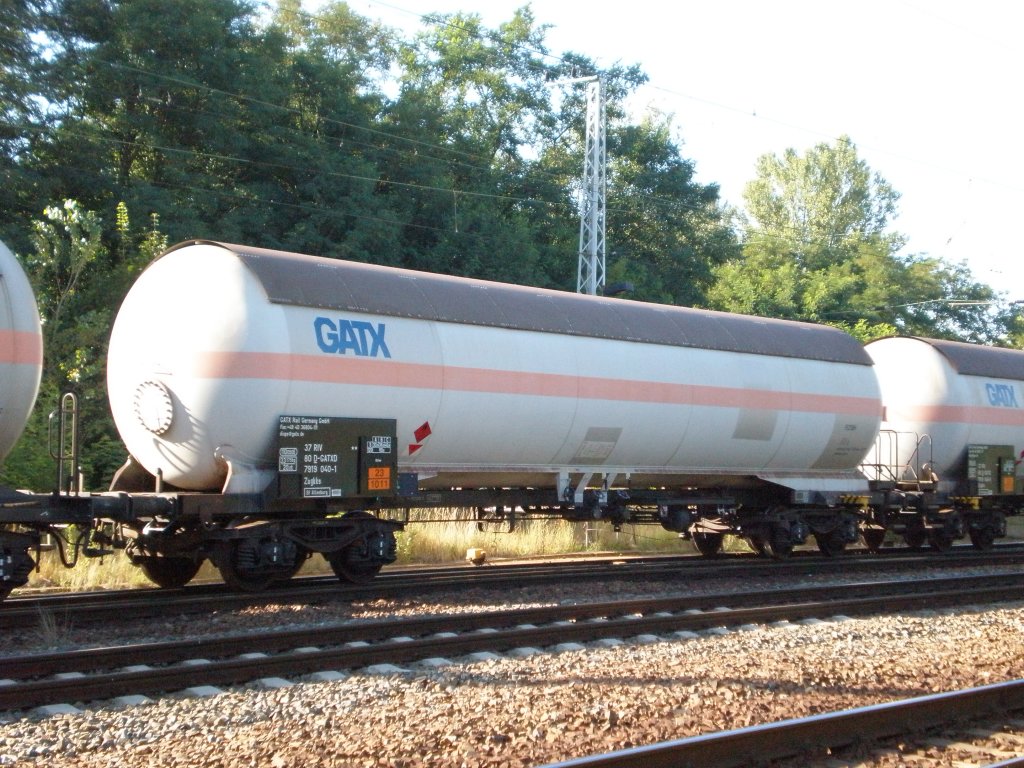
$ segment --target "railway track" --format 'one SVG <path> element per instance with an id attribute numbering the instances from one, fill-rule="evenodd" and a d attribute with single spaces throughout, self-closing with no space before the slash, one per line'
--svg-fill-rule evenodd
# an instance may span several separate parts
<path id="1" fill-rule="evenodd" d="M 1024 563 L 1024 545 L 1013 544 L 984 553 L 964 546 L 940 556 L 894 548 L 875 555 L 853 550 L 837 560 L 805 551 L 786 561 L 767 561 L 749 554 L 728 555 L 711 560 L 693 556 L 616 556 L 583 560 L 513 563 L 475 567 L 463 564 L 453 567 L 396 569 L 382 573 L 371 585 L 359 586 L 340 584 L 334 576 L 314 576 L 294 579 L 277 587 L 257 594 L 230 592 L 223 584 L 196 584 L 176 591 L 148 588 L 8 598 L 0 607 L 0 628 L 11 629 L 38 626 L 41 616 L 57 616 L 76 627 L 131 617 L 141 619 L 166 615 L 231 610 L 264 605 L 313 604 L 319 602 L 417 596 L 454 587 L 482 588 L 552 584 L 569 580 L 576 582 L 628 579 L 696 581 L 707 578 L 722 578 L 741 574 L 755 581 L 760 575 L 781 576 L 827 574 L 869 574 L 880 569 L 912 572 L 925 567 L 952 569 L 988 566 L 1009 566 Z"/>
<path id="2" fill-rule="evenodd" d="M 955 691 L 695 737 L 549 764 L 542 768 L 723 768 L 770 762 L 776 768 L 795 768 L 810 765 L 856 766 L 923 764 L 1024 766 L 1024 720 L 1015 719 L 1012 714 L 1024 712 L 1024 680 L 1015 680 L 982 687 Z"/>
<path id="3" fill-rule="evenodd" d="M 128 695 L 145 696 L 203 686 L 237 685 L 348 669 L 456 658 L 476 653 L 533 652 L 542 648 L 581 648 L 584 643 L 640 637 L 653 643 L 660 636 L 719 628 L 845 615 L 855 615 L 1021 599 L 1024 574 L 1002 573 L 980 577 L 934 579 L 910 583 L 901 580 L 812 588 L 565 605 L 519 610 L 339 624 L 297 630 L 64 652 L 5 657 L 1 662 L 6 680 L 0 687 L 0 710 L 21 710 L 60 703 L 102 700 Z"/>
<path id="4" fill-rule="evenodd" d="M 125 617 L 142 618 L 165 615 L 169 612 L 184 614 L 237 609 L 265 605 L 307 604 L 335 600 L 354 600 L 425 594 L 458 586 L 476 587 L 505 586 L 512 581 L 517 584 L 545 584 L 565 577 L 567 569 L 577 580 L 606 579 L 629 573 L 654 578 L 673 573 L 680 563 L 695 562 L 695 558 L 674 556 L 634 557 L 617 556 L 564 562 L 520 562 L 479 568 L 463 564 L 445 567 L 395 569 L 381 574 L 370 584 L 358 586 L 340 583 L 335 576 L 309 576 L 296 578 L 260 593 L 232 592 L 222 583 L 193 584 L 178 590 L 145 588 L 9 598 L 0 608 L 0 625 L 10 628 L 32 626 L 38 623 L 40 612 L 75 620 L 75 626 Z M 1020 562 L 1024 562 L 1023 548 L 1020 553 Z"/>

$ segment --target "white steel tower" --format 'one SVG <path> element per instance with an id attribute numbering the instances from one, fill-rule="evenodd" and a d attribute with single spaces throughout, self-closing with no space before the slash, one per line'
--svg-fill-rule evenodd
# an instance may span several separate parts
<path id="1" fill-rule="evenodd" d="M 605 107 L 601 80 L 596 78 L 586 78 L 587 86 L 586 139 L 585 162 L 582 193 L 577 292 L 596 295 L 602 292 L 605 284 L 606 165 Z"/>

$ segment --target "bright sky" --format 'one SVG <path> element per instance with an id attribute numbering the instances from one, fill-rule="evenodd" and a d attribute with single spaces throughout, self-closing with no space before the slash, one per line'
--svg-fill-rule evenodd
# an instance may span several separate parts
<path id="1" fill-rule="evenodd" d="M 683 0 L 630 0 L 622 4 L 589 0 L 533 0 L 535 20 L 551 26 L 546 42 L 554 55 L 570 50 L 593 58 L 600 66 L 639 64 L 651 79 L 640 95 L 638 107 L 653 105 L 673 114 L 683 156 L 695 161 L 699 182 L 719 184 L 724 200 L 741 207 L 743 186 L 754 177 L 758 156 L 793 148 L 802 154 L 818 143 L 850 135 L 862 159 L 902 195 L 893 229 L 910 237 L 905 253 L 925 254 L 968 265 L 977 280 L 988 283 L 1010 300 L 1024 299 L 1024 253 L 1017 230 L 1024 206 L 1024 114 L 1020 77 L 1024 72 L 1024 49 L 1017 42 L 1024 27 L 1024 4 L 1009 0 Z M 406 30 L 419 30 L 423 13 L 467 11 L 479 14 L 490 28 L 510 19 L 523 0 L 348 0 L 354 12 Z"/>

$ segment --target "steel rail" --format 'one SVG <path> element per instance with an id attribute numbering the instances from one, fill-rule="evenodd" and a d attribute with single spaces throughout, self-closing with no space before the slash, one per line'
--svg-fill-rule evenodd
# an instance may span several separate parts
<path id="1" fill-rule="evenodd" d="M 501 628 L 527 624 L 545 624 L 560 621 L 582 621 L 620 616 L 640 617 L 665 612 L 698 611 L 715 615 L 718 623 L 739 609 L 806 604 L 813 606 L 828 604 L 838 594 L 847 602 L 858 598 L 907 597 L 915 591 L 925 592 L 927 598 L 937 593 L 979 594 L 979 590 L 1002 589 L 1016 580 L 1024 586 L 1024 574 L 1000 574 L 916 581 L 882 581 L 851 584 L 650 598 L 503 610 L 394 619 L 340 622 L 308 628 L 192 638 L 183 640 L 142 643 L 113 647 L 91 648 L 0 657 L 0 673 L 4 678 L 17 680 L 43 677 L 69 671 L 101 670 L 133 664 L 175 663 L 195 656 L 197 652 L 208 658 L 221 658 L 248 652 L 277 653 L 315 643 L 376 642 L 395 636 L 421 637 L 435 633 L 476 631 L 483 627 Z M 695 617 L 691 621 L 701 629 L 701 621 Z"/>
<path id="2" fill-rule="evenodd" d="M 572 581 L 601 580 L 610 578 L 680 580 L 742 576 L 754 579 L 760 574 L 783 576 L 820 574 L 837 575 L 893 569 L 911 571 L 925 567 L 959 568 L 986 565 L 1004 565 L 1024 563 L 1024 548 L 1012 547 L 985 553 L 964 546 L 962 550 L 937 556 L 916 554 L 903 550 L 884 550 L 884 556 L 830 558 L 810 555 L 785 561 L 766 561 L 754 555 L 741 554 L 712 559 L 695 556 L 613 556 L 597 562 L 588 561 L 500 564 L 480 568 L 464 565 L 448 568 L 411 568 L 382 573 L 373 583 L 359 587 L 341 584 L 333 577 L 310 577 L 291 581 L 260 593 L 231 593 L 221 584 L 192 585 L 180 590 L 138 589 L 7 600 L 0 608 L 0 630 L 37 626 L 42 612 L 74 620 L 77 627 L 87 623 L 165 615 L 169 610 L 178 613 L 199 613 L 215 609 L 225 610 L 271 604 L 304 604 L 333 600 L 352 600 L 394 596 L 408 597 L 457 586 L 479 588 Z"/>
<path id="3" fill-rule="evenodd" d="M 916 591 L 924 592 L 926 599 L 937 593 L 979 594 L 979 590 L 1002 589 L 1017 582 L 1024 585 L 1024 574 L 996 574 L 915 581 L 880 581 L 851 584 L 650 598 L 588 603 L 407 618 L 340 622 L 309 628 L 278 630 L 257 635 L 251 633 L 202 637 L 179 640 L 0 657 L 0 670 L 6 679 L 26 679 L 74 671 L 103 669 L 141 663 L 175 663 L 200 652 L 209 657 L 222 657 L 249 652 L 276 653 L 314 643 L 375 642 L 399 635 L 417 637 L 434 633 L 475 631 L 483 627 L 510 627 L 527 623 L 542 624 L 558 621 L 580 621 L 618 616 L 648 616 L 654 613 L 696 611 L 715 614 L 719 621 L 742 608 L 827 604 L 838 594 L 846 601 L 887 597 L 907 598 Z"/>
<path id="4" fill-rule="evenodd" d="M 404 597 L 449 588 L 454 585 L 476 587 L 516 584 L 546 583 L 570 577 L 581 580 L 609 578 L 637 569 L 647 576 L 676 572 L 680 562 L 678 557 L 658 558 L 613 556 L 594 560 L 557 563 L 512 563 L 480 568 L 465 564 L 442 568 L 404 568 L 381 574 L 371 584 L 359 586 L 340 582 L 335 576 L 311 576 L 294 579 L 257 593 L 231 592 L 221 583 L 192 584 L 181 589 L 167 590 L 154 587 L 13 598 L 0 605 L 0 629 L 36 626 L 42 613 L 74 619 L 77 625 L 130 616 L 137 618 L 165 615 L 169 611 L 180 613 L 243 608 L 272 604 L 304 604 L 333 600 L 351 600 L 392 596 Z M 1019 560 L 1024 562 L 1024 551 Z"/>
<path id="5" fill-rule="evenodd" d="M 693 737 L 548 764 L 542 768 L 722 768 L 764 763 L 771 760 L 798 758 L 814 761 L 825 757 L 825 750 L 844 747 L 860 741 L 869 741 L 904 735 L 960 720 L 982 717 L 996 711 L 1008 712 L 1024 709 L 1024 680 L 1015 680 L 970 689 L 936 694 L 888 703 Z"/>

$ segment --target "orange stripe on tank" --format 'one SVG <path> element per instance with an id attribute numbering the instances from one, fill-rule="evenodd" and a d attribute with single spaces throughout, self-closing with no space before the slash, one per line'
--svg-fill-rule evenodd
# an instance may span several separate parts
<path id="1" fill-rule="evenodd" d="M 880 417 L 880 403 L 873 398 L 710 386 L 662 382 L 411 363 L 369 359 L 259 352 L 210 352 L 199 355 L 191 374 L 201 378 L 293 380 L 321 383 L 412 388 L 545 397 L 561 397 L 599 400 L 844 414 Z"/>
<path id="2" fill-rule="evenodd" d="M 886 420 L 897 424 L 901 422 L 959 423 L 972 425 L 983 424 L 1002 426 L 1024 426 L 1024 410 L 1005 407 L 974 406 L 966 405 L 937 405 L 895 406 L 889 405 Z"/>
<path id="3" fill-rule="evenodd" d="M 35 332 L 5 330 L 0 330 L 0 364 L 16 364 L 41 365 L 43 361 L 43 353 L 41 337 Z"/>

